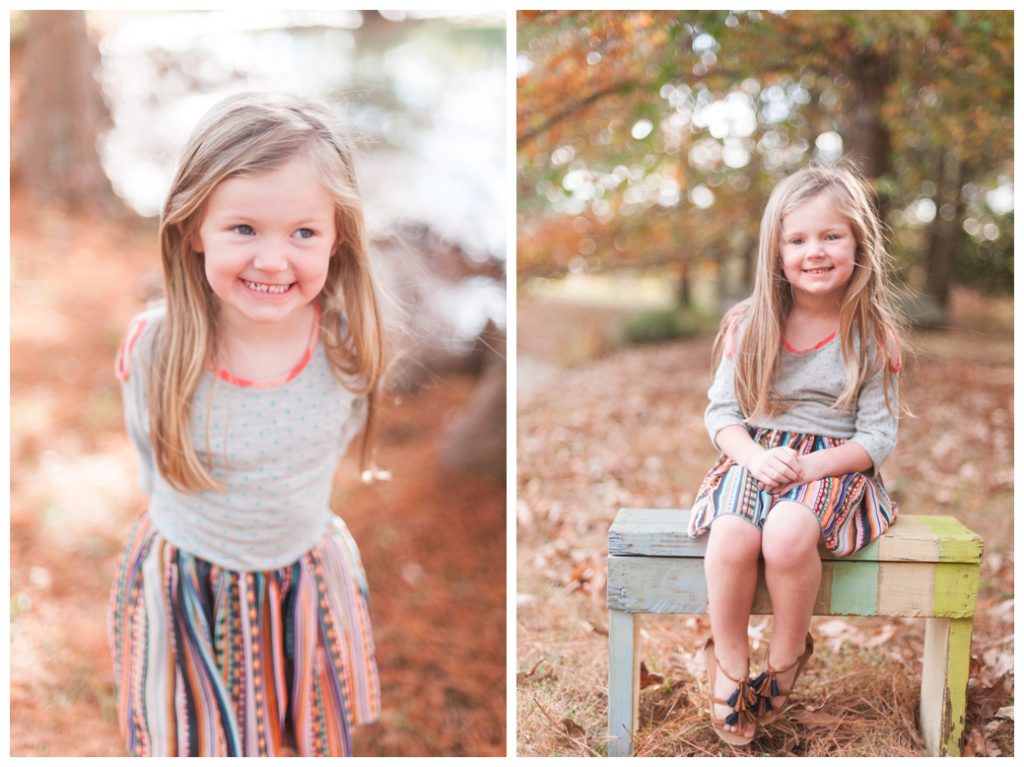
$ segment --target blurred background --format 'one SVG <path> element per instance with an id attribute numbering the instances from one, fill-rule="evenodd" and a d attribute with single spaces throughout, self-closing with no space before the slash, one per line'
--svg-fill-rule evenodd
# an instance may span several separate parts
<path id="1" fill-rule="evenodd" d="M 115 725 L 112 669 L 106 644 L 105 609 L 117 556 L 130 525 L 146 504 L 135 488 L 136 461 L 124 435 L 113 358 L 131 315 L 162 292 L 156 222 L 182 146 L 198 119 L 218 100 L 240 90 L 279 90 L 327 100 L 359 137 L 358 173 L 395 354 L 383 403 L 377 460 L 394 481 L 364 487 L 350 456 L 337 475 L 331 507 L 347 521 L 361 549 L 370 584 L 384 710 L 381 720 L 354 735 L 357 755 L 505 754 L 505 237 L 502 187 L 505 170 L 505 17 L 499 12 L 448 15 L 393 12 L 253 10 L 242 12 L 11 12 L 11 461 L 11 750 L 14 755 L 120 755 L 124 751 Z"/>
<path id="2" fill-rule="evenodd" d="M 517 179 L 518 753 L 604 754 L 606 634 L 604 559 L 607 527 L 619 506 L 687 507 L 716 455 L 701 421 L 711 374 L 711 341 L 723 310 L 751 293 L 760 218 L 772 186 L 809 162 L 857 161 L 877 192 L 895 260 L 914 352 L 902 376 L 901 395 L 916 417 L 903 419 L 899 444 L 884 468 L 885 482 L 907 514 L 954 514 L 986 540 L 967 733 L 970 754 L 1012 753 L 1013 93 L 1013 14 L 995 11 L 855 12 L 604 11 L 519 12 L 517 19 Z M 766 754 L 887 755 L 919 753 L 914 712 L 921 630 L 915 622 L 843 622 L 820 625 L 833 654 L 820 663 L 850 670 L 861 683 L 844 691 L 844 707 L 760 743 Z M 645 621 L 649 689 L 640 699 L 647 717 L 637 754 L 701 754 L 721 748 L 708 727 L 696 679 L 703 672 L 696 647 L 708 628 L 695 618 L 688 623 Z M 816 708 L 830 698 L 824 673 L 809 694 Z M 871 688 L 881 668 L 889 689 Z M 756 648 L 766 624 L 752 626 Z"/>

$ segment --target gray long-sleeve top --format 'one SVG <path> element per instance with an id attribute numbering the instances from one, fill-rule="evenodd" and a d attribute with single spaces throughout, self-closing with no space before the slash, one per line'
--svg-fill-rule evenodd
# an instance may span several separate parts
<path id="1" fill-rule="evenodd" d="M 884 370 L 880 369 L 862 385 L 854 412 L 843 412 L 835 408 L 835 402 L 846 386 L 846 373 L 842 358 L 839 334 L 811 350 L 796 352 L 783 348 L 775 390 L 781 400 L 791 405 L 790 410 L 750 422 L 751 426 L 841 438 L 860 445 L 870 456 L 876 473 L 896 443 L 898 419 L 886 406 L 883 388 Z M 735 368 L 733 358 L 724 354 L 708 393 L 710 402 L 705 412 L 705 424 L 713 442 L 721 429 L 733 424 L 747 425 L 735 394 L 734 380 Z M 889 392 L 892 410 L 898 413 L 898 393 L 894 390 Z M 868 360 L 872 359 L 874 341 L 869 339 Z M 741 323 L 734 348 L 739 349 L 738 337 L 746 323 Z M 855 340 L 854 348 L 859 351 L 859 342 Z"/>
<path id="2" fill-rule="evenodd" d="M 117 359 L 117 373 L 121 380 L 127 430 L 141 460 L 140 487 L 150 496 L 149 515 L 156 530 L 176 547 L 222 567 L 239 571 L 266 571 L 290 565 L 314 546 L 332 517 L 328 504 L 336 464 L 365 422 L 366 398 L 349 393 L 333 375 L 322 344 L 317 341 L 307 362 L 287 382 L 269 387 L 236 385 L 206 370 L 193 399 L 190 428 L 196 452 L 215 480 L 224 483 L 226 490 L 183 493 L 172 487 L 159 472 L 150 439 L 146 384 L 156 334 L 165 313 L 161 306 L 138 315 Z"/>

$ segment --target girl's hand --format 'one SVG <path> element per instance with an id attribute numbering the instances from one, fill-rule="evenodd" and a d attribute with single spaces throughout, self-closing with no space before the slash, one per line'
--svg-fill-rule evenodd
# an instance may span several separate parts
<path id="1" fill-rule="evenodd" d="M 797 460 L 800 467 L 801 479 L 777 486 L 774 490 L 771 490 L 772 494 L 777 496 L 782 495 L 799 485 L 808 483 L 821 478 L 825 475 L 822 470 L 820 463 L 817 459 L 821 456 L 821 452 L 804 455 L 797 455 Z"/>
<path id="2" fill-rule="evenodd" d="M 775 493 L 777 488 L 803 483 L 803 469 L 800 457 L 791 447 L 779 447 L 768 450 L 763 450 L 757 453 L 750 459 L 746 468 L 758 482 L 758 487 Z"/>

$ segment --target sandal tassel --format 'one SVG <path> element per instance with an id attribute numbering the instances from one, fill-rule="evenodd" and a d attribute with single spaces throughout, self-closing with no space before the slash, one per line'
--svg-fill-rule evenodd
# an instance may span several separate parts
<path id="1" fill-rule="evenodd" d="M 730 726 L 736 726 L 739 722 L 742 727 L 755 722 L 758 708 L 758 696 L 746 679 L 739 681 L 737 688 L 726 700 L 726 704 L 732 708 L 733 712 L 725 717 L 725 723 Z"/>
<path id="2" fill-rule="evenodd" d="M 713 639 L 709 637 L 704 646 L 705 661 L 708 677 L 708 692 L 711 726 L 720 739 L 732 746 L 743 746 L 749 744 L 756 733 L 757 721 L 756 711 L 758 703 L 757 694 L 749 686 L 748 672 L 743 674 L 739 679 L 731 677 L 720 665 L 715 656 Z M 716 677 L 719 672 L 737 686 L 726 700 L 715 697 L 714 690 Z M 728 706 L 730 711 L 722 720 L 715 716 L 714 708 L 715 704 Z M 739 727 L 739 731 L 733 732 L 723 728 L 727 727 Z M 742 729 L 751 728 L 750 734 L 741 734 Z"/>
<path id="3" fill-rule="evenodd" d="M 802 670 L 813 653 L 813 640 L 808 632 L 805 642 L 804 652 L 792 663 L 785 667 L 777 669 L 768 664 L 766 670 L 761 672 L 755 679 L 751 680 L 750 685 L 756 692 L 758 700 L 756 708 L 762 723 L 769 723 L 782 714 L 782 710 L 785 706 L 786 700 L 782 701 L 780 708 L 776 711 L 771 699 L 781 697 L 788 698 Z M 788 690 L 784 693 L 780 691 L 777 676 L 795 668 L 796 672 Z"/>
<path id="4" fill-rule="evenodd" d="M 776 677 L 777 671 L 770 668 L 762 673 L 750 684 L 757 692 L 758 703 L 757 708 L 759 714 L 765 714 L 773 710 L 772 698 L 781 696 Z M 761 692 L 762 688 L 767 688 L 768 692 Z"/>

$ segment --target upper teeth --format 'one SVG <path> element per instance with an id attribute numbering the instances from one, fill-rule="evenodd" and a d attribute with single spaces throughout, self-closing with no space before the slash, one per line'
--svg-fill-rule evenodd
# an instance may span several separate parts
<path id="1" fill-rule="evenodd" d="M 288 289 L 289 285 L 273 285 L 253 282 L 247 280 L 243 280 L 249 288 L 262 292 L 282 293 Z"/>

